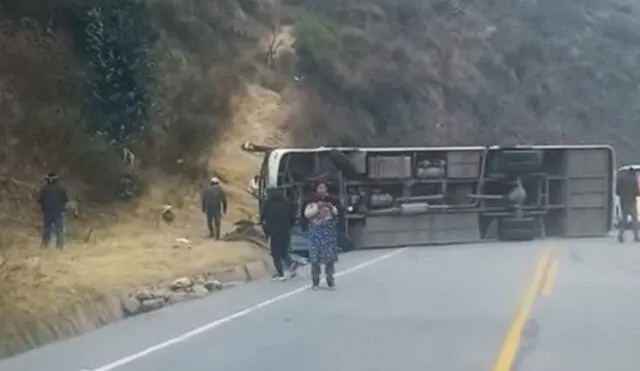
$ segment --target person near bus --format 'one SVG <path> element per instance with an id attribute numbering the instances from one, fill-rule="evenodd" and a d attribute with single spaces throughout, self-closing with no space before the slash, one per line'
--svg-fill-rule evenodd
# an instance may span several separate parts
<path id="1" fill-rule="evenodd" d="M 69 201 L 67 193 L 64 187 L 60 184 L 56 173 L 49 173 L 45 178 L 45 184 L 40 190 L 38 198 L 38 203 L 42 211 L 43 215 L 42 247 L 45 247 L 49 245 L 53 236 L 55 236 L 57 249 L 63 249 L 64 243 L 64 212 Z"/>
<path id="2" fill-rule="evenodd" d="M 319 288 L 321 269 L 324 264 L 324 270 L 326 282 L 329 288 L 335 288 L 335 264 L 338 259 L 338 224 L 339 210 L 332 201 L 328 191 L 327 183 L 320 181 L 315 183 L 313 188 L 314 194 L 310 201 L 304 206 L 304 216 L 307 220 L 307 235 L 310 243 L 309 252 L 309 261 L 311 265 L 312 288 L 315 289 Z"/>
<path id="3" fill-rule="evenodd" d="M 276 280 L 283 280 L 295 276 L 297 266 L 290 257 L 288 252 L 291 239 L 290 233 L 294 223 L 294 216 L 291 209 L 291 204 L 285 198 L 281 189 L 277 188 L 271 188 L 267 190 L 267 198 L 262 205 L 262 209 L 260 213 L 262 227 L 269 240 L 269 246 L 276 272 L 273 277 Z M 285 276 L 285 267 L 287 271 Z"/>
<path id="4" fill-rule="evenodd" d="M 227 202 L 226 195 L 220 184 L 220 180 L 216 177 L 211 177 L 209 186 L 203 191 L 202 200 L 202 211 L 205 215 L 210 237 L 219 240 L 221 235 L 221 221 L 222 215 L 226 214 L 227 210 Z"/>
<path id="5" fill-rule="evenodd" d="M 635 241 L 640 241 L 638 234 L 637 205 L 637 198 L 640 194 L 637 178 L 634 170 L 629 168 L 623 171 L 618 175 L 616 185 L 616 193 L 619 197 L 620 203 L 620 214 L 618 240 L 620 243 L 624 242 L 624 233 L 627 226 L 627 221 L 630 216 L 631 222 L 631 227 L 633 231 Z"/>

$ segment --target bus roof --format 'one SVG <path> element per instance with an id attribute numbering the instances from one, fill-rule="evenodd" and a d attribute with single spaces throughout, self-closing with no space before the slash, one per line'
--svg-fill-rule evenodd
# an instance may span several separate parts
<path id="1" fill-rule="evenodd" d="M 621 171 L 629 169 L 631 169 L 635 171 L 640 171 L 640 164 L 629 164 L 631 165 L 627 165 L 620 167 L 619 167 L 617 171 Z"/>
<path id="2" fill-rule="evenodd" d="M 431 152 L 446 151 L 483 151 L 489 149 L 500 149 L 500 146 L 495 145 L 491 146 L 446 146 L 436 147 L 432 146 L 416 147 L 341 147 L 323 146 L 308 148 L 301 147 L 277 148 L 272 150 L 268 155 L 268 162 L 270 165 L 267 171 L 267 184 L 277 184 L 279 163 L 286 153 L 316 153 L 337 150 L 347 152 L 353 152 L 357 151 L 366 152 L 381 152 L 383 153 L 421 151 Z M 501 147 L 507 149 L 584 149 L 606 148 L 613 151 L 612 147 L 608 145 L 518 145 L 514 146 Z"/>
<path id="3" fill-rule="evenodd" d="M 283 147 L 272 150 L 284 153 L 309 152 L 320 152 L 333 150 L 346 151 L 361 151 L 365 152 L 369 151 L 378 152 L 399 152 L 422 151 L 449 151 L 453 150 L 460 151 L 473 151 L 489 149 L 500 149 L 502 146 L 495 145 L 491 146 L 435 146 L 413 147 L 402 147 L 398 146 L 390 147 L 353 147 L 331 146 L 305 147 Z M 515 146 L 504 146 L 503 149 L 584 149 L 607 148 L 612 149 L 611 145 L 517 145 Z"/>

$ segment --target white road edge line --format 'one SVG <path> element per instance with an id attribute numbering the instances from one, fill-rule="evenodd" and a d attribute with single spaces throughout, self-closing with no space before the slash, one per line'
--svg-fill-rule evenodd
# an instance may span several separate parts
<path id="1" fill-rule="evenodd" d="M 91 371 L 110 371 L 144 357 L 148 355 L 176 344 L 187 340 L 200 334 L 213 329 L 231 321 L 245 316 L 260 309 L 305 291 L 310 288 L 310 285 L 306 285 L 274 297 L 247 308 L 194 329 L 179 336 L 157 344 L 123 358 L 114 361 L 106 365 L 94 369 Z M 357 271 L 398 254 L 407 248 L 401 248 L 391 252 L 359 264 L 337 273 L 336 276 L 343 276 Z"/>

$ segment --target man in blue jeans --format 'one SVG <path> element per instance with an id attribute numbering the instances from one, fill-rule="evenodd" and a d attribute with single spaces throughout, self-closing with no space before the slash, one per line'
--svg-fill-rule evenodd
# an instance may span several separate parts
<path id="1" fill-rule="evenodd" d="M 56 248 L 61 249 L 64 247 L 64 240 L 63 236 L 64 230 L 64 214 L 68 201 L 68 196 L 66 191 L 59 183 L 57 174 L 53 173 L 49 173 L 45 178 L 45 184 L 41 189 L 39 195 L 38 202 L 41 208 L 43 215 L 42 247 L 45 247 L 49 245 L 53 236 L 55 235 L 56 241 Z"/>

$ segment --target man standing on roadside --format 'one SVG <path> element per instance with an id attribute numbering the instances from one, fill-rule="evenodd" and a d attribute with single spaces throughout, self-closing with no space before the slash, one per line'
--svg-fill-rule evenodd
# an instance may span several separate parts
<path id="1" fill-rule="evenodd" d="M 633 232 L 635 242 L 640 241 L 638 234 L 638 227 L 636 198 L 640 195 L 640 191 L 638 187 L 638 183 L 635 171 L 629 167 L 618 174 L 616 185 L 616 193 L 619 197 L 620 203 L 620 214 L 618 240 L 620 243 L 624 243 L 624 233 L 627 226 L 628 216 L 631 220 L 631 225 Z"/>
<path id="2" fill-rule="evenodd" d="M 209 232 L 209 236 L 218 240 L 220 239 L 221 231 L 221 218 L 227 211 L 227 201 L 225 193 L 220 184 L 220 180 L 216 177 L 211 177 L 209 186 L 204 191 L 202 197 L 202 210 L 206 217 L 206 221 Z"/>
<path id="3" fill-rule="evenodd" d="M 281 190 L 277 188 L 271 188 L 267 190 L 268 199 L 264 201 L 260 215 L 262 227 L 269 240 L 269 246 L 276 272 L 273 277 L 276 280 L 284 280 L 288 278 L 285 274 L 285 268 L 287 269 L 289 278 L 295 276 L 297 265 L 291 258 L 288 252 L 291 239 L 291 229 L 294 223 L 294 216 L 291 208 L 291 204 L 286 200 Z"/>
<path id="4" fill-rule="evenodd" d="M 66 190 L 59 183 L 58 178 L 56 173 L 49 173 L 45 178 L 45 184 L 40 190 L 38 198 L 38 202 L 41 208 L 43 216 L 42 246 L 47 248 L 54 234 L 56 237 L 56 249 L 63 249 L 64 245 L 64 240 L 63 236 L 64 230 L 64 214 L 68 201 L 68 196 Z"/>

